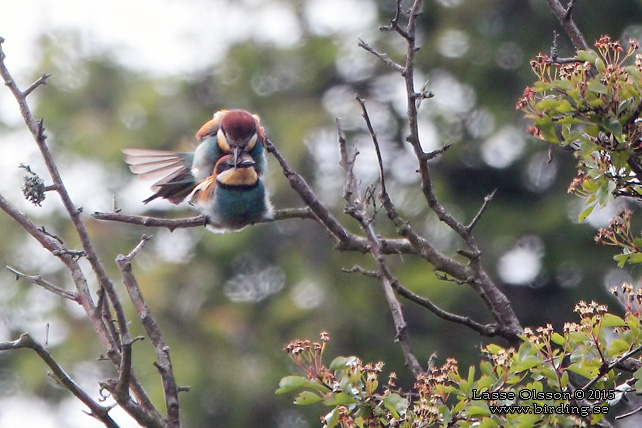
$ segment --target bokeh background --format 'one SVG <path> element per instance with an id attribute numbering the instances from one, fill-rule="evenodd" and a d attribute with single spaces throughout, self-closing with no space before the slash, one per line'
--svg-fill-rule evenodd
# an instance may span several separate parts
<path id="1" fill-rule="evenodd" d="M 358 37 L 400 61 L 406 47 L 397 35 L 378 31 L 394 13 L 394 0 L 145 0 L 137 1 L 24 0 L 5 2 L 0 17 L 0 36 L 5 37 L 6 64 L 23 88 L 44 72 L 54 75 L 29 98 L 37 117 L 44 118 L 51 147 L 75 203 L 83 207 L 92 238 L 114 278 L 118 278 L 114 257 L 132 250 L 144 232 L 155 236 L 135 261 L 136 275 L 169 343 L 178 383 L 192 387 L 181 400 L 185 427 L 314 427 L 323 407 L 294 407 L 291 396 L 274 395 L 280 378 L 296 371 L 281 347 L 298 336 L 316 339 L 321 331 L 330 332 L 329 356 L 356 354 L 366 361 L 387 361 L 385 371 L 397 371 L 401 387 L 411 385 L 386 304 L 375 281 L 341 271 L 356 264 L 371 268 L 368 256 L 336 252 L 323 230 L 311 220 L 292 220 L 254 226 L 239 233 L 216 235 L 201 229 L 169 231 L 91 220 L 92 211 L 111 211 L 114 201 L 126 213 L 174 217 L 193 215 L 188 208 L 160 201 L 142 205 L 150 184 L 132 177 L 122 160 L 122 147 L 190 150 L 196 129 L 222 107 L 244 108 L 260 114 L 272 141 L 347 226 L 357 228 L 342 212 L 342 173 L 338 165 L 335 118 L 339 117 L 349 138 L 361 149 L 356 168 L 364 187 L 377 181 L 373 151 L 354 95 L 365 98 L 382 147 L 392 193 L 402 215 L 448 254 L 454 254 L 461 243 L 425 208 L 412 155 L 404 141 L 405 92 L 401 78 L 357 45 Z M 476 231 L 487 270 L 510 298 L 523 325 L 534 326 L 576 320 L 572 310 L 578 299 L 596 300 L 620 311 L 606 289 L 626 280 L 636 282 L 640 272 L 617 268 L 611 258 L 616 250 L 595 245 L 593 235 L 625 202 L 593 213 L 583 224 L 576 222 L 584 202 L 565 192 L 575 172 L 572 154 L 549 147 L 528 137 L 515 101 L 533 80 L 528 61 L 539 52 L 549 52 L 555 30 L 559 33 L 560 56 L 572 56 L 573 49 L 543 0 L 425 0 L 419 31 L 422 49 L 417 53 L 417 79 L 436 95 L 422 105 L 420 120 L 422 144 L 428 149 L 453 145 L 433 166 L 438 195 L 447 208 L 463 223 L 472 218 L 486 194 L 498 190 Z M 24 331 L 43 341 L 47 323 L 50 352 L 87 391 L 97 397 L 98 381 L 113 374 L 105 363 L 96 361 L 101 349 L 79 308 L 20 280 L 7 271 L 0 273 L 0 341 L 14 339 Z M 0 353 L 0 426 L 79 427 L 101 426 L 82 413 L 82 405 L 48 378 L 43 363 L 28 351 Z M 46 179 L 46 171 L 8 90 L 0 90 L 0 193 L 50 231 L 62 237 L 72 249 L 77 243 L 57 197 L 50 195 L 40 208 L 29 205 L 21 196 L 22 162 Z M 407 303 L 405 309 L 412 341 L 419 358 L 425 361 L 436 351 L 438 362 L 453 356 L 465 367 L 476 362 L 487 339 Z M 401 283 L 450 311 L 491 322 L 479 298 L 468 287 L 438 280 L 429 265 L 411 257 L 388 258 Z M 636 0 L 578 2 L 574 16 L 590 44 L 603 33 L 625 41 L 632 37 L 642 39 L 642 5 Z M 8 217 L 0 214 L 0 263 L 69 288 L 72 284 L 61 264 L 21 231 Z M 135 344 L 135 367 L 158 403 L 163 398 L 149 342 Z M 302 206 L 270 157 L 267 181 L 276 208 Z M 113 413 L 123 427 L 138 426 L 120 411 Z M 143 334 L 129 306 L 132 334 Z M 393 232 L 382 214 L 378 221 L 382 232 Z"/>

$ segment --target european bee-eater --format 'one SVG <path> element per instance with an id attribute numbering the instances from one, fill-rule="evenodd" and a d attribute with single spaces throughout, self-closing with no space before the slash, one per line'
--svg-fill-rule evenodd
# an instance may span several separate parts
<path id="1" fill-rule="evenodd" d="M 196 186 L 190 195 L 189 203 L 204 214 L 209 216 L 214 231 L 237 230 L 261 220 L 272 217 L 272 208 L 264 184 L 260 178 L 253 158 L 247 152 L 236 156 L 232 154 L 225 155 L 219 159 L 211 175 Z"/>
<path id="2" fill-rule="evenodd" d="M 155 193 L 142 202 L 147 203 L 157 198 L 164 198 L 175 204 L 182 202 L 194 189 L 197 185 L 205 181 L 211 174 L 221 157 L 230 154 L 236 162 L 246 152 L 254 162 L 252 169 L 260 176 L 264 173 L 266 167 L 265 152 L 263 146 L 266 136 L 258 115 L 254 115 L 244 110 L 218 110 L 210 120 L 203 125 L 196 134 L 199 144 L 194 153 L 177 152 L 142 149 L 124 149 L 125 160 L 132 172 L 145 178 L 160 178 L 151 188 Z"/>

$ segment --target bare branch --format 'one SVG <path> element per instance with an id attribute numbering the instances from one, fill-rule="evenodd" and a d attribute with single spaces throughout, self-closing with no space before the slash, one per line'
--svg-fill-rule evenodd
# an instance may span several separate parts
<path id="1" fill-rule="evenodd" d="M 37 240 L 46 249 L 63 261 L 69 271 L 77 290 L 77 296 L 104 348 L 107 356 L 116 368 L 120 367 L 123 338 L 129 338 L 125 314 L 114 287 L 91 242 L 89 235 L 81 218 L 82 209 L 75 206 L 62 180 L 57 166 L 47 144 L 44 126 L 42 120 L 36 121 L 31 113 L 26 97 L 31 91 L 45 82 L 45 76 L 25 92 L 21 91 L 13 79 L 4 62 L 5 57 L 0 40 L 0 75 L 16 100 L 25 124 L 31 133 L 41 153 L 53 182 L 51 188 L 55 190 L 62 202 L 82 245 L 82 249 L 98 281 L 100 287 L 111 303 L 118 325 L 118 330 L 110 322 L 110 310 L 105 300 L 100 308 L 96 307 L 90 293 L 86 277 L 78 265 L 78 257 L 67 250 L 59 239 L 53 240 L 51 235 L 38 228 L 23 214 L 18 211 L 0 196 L 0 208 L 4 211 Z M 131 377 L 131 387 L 135 400 L 128 394 L 122 394 L 119 404 L 143 426 L 162 427 L 160 415 L 133 373 Z"/>
<path id="2" fill-rule="evenodd" d="M 40 286 L 49 291 L 59 296 L 79 303 L 79 301 L 77 293 L 71 292 L 51 283 L 44 279 L 39 275 L 28 275 L 20 272 L 10 266 L 6 266 L 7 269 L 15 275 L 17 280 L 21 278 L 27 280 L 27 281 Z"/>
<path id="3" fill-rule="evenodd" d="M 487 208 L 497 191 L 495 188 L 492 192 L 484 197 L 484 202 L 473 219 L 466 227 L 466 228 L 470 234 L 473 229 Z"/>
<path id="4" fill-rule="evenodd" d="M 387 194 L 385 183 L 385 177 L 382 157 L 380 148 L 377 136 L 372 125 L 368 112 L 365 105 L 365 100 L 356 95 L 356 99 L 360 105 L 362 110 L 362 117 L 363 117 L 372 139 L 378 163 L 380 178 L 381 192 Z"/>
<path id="5" fill-rule="evenodd" d="M 91 410 L 88 414 L 101 422 L 108 428 L 118 428 L 117 424 L 108 414 L 110 408 L 101 406 L 96 402 L 70 378 L 61 366 L 57 363 L 46 349 L 27 334 L 23 333 L 18 340 L 7 342 L 0 342 L 0 351 L 12 350 L 26 348 L 34 350 L 45 363 L 50 368 L 55 379 L 88 407 Z"/>
<path id="6" fill-rule="evenodd" d="M 372 47 L 360 38 L 359 40 L 358 46 L 369 52 L 375 56 L 379 59 L 385 64 L 394 70 L 400 73 L 403 73 L 404 69 L 401 65 L 392 60 L 387 54 L 379 52 Z"/>
<path id="7" fill-rule="evenodd" d="M 91 216 L 98 220 L 119 222 L 151 227 L 166 228 L 171 231 L 182 228 L 202 227 L 211 224 L 207 216 L 202 215 L 191 217 L 175 219 L 123 214 L 119 212 L 112 212 L 108 213 L 102 212 L 95 212 Z M 304 219 L 316 219 L 309 208 L 305 207 L 303 208 L 293 208 L 277 210 L 274 214 L 274 218 L 261 220 L 259 223 L 263 223 L 295 218 Z"/>
<path id="8" fill-rule="evenodd" d="M 42 85 L 46 85 L 47 83 L 47 79 L 52 76 L 50 75 L 52 74 L 43 73 L 39 79 L 37 80 L 25 90 L 22 93 L 24 97 L 26 97 L 38 87 Z"/>
<path id="9" fill-rule="evenodd" d="M 602 369 L 600 369 L 600 373 L 579 389 L 585 391 L 589 390 L 592 386 L 606 374 L 626 360 L 636 354 L 642 351 L 642 345 L 635 347 L 631 345 L 630 349 L 619 357 L 607 365 Z"/>
<path id="10" fill-rule="evenodd" d="M 399 26 L 400 2 L 397 3 L 397 13 L 388 29 L 394 29 L 407 40 L 406 58 L 402 74 L 405 82 L 407 97 L 407 112 L 409 133 L 407 140 L 412 147 L 418 160 L 422 191 L 430 209 L 436 214 L 438 218 L 459 235 L 466 245 L 466 249 L 461 251 L 469 256 L 470 263 L 465 265 L 443 255 L 426 240 L 414 232 L 407 222 L 401 219 L 394 207 L 387 192 L 381 192 L 380 198 L 389 217 L 395 225 L 399 234 L 408 240 L 414 252 L 432 264 L 435 270 L 444 272 L 460 282 L 469 284 L 475 289 L 498 322 L 497 333 L 512 343 L 518 342 L 522 328 L 507 298 L 497 287 L 484 270 L 481 264 L 481 253 L 472 234 L 472 227 L 466 226 L 454 218 L 439 201 L 435 193 L 429 165 L 429 161 L 447 150 L 448 146 L 434 152 L 425 153 L 419 139 L 418 119 L 419 97 L 424 98 L 426 91 L 425 86 L 419 94 L 415 89 L 414 62 L 418 49 L 415 43 L 416 26 L 422 4 L 422 0 L 414 0 L 409 12 L 407 24 L 404 31 L 398 31 Z M 470 224 L 477 223 L 487 204 L 486 203 Z M 376 146 L 374 131 L 370 131 Z"/>
<path id="11" fill-rule="evenodd" d="M 411 345 L 406 323 L 401 305 L 398 300 L 392 285 L 396 280 L 387 265 L 384 256 L 381 251 L 381 244 L 373 225 L 373 220 L 367 213 L 360 193 L 359 182 L 353 171 L 354 157 L 348 157 L 347 143 L 339 123 L 337 120 L 340 150 L 340 163 L 343 167 L 346 175 L 345 195 L 346 203 L 345 211 L 357 221 L 367 238 L 369 250 L 377 266 L 379 280 L 383 288 L 385 297 L 390 309 L 396 330 L 396 339 L 400 344 L 407 364 L 415 376 L 422 374 L 423 370 L 416 357 Z M 357 98 L 364 109 L 365 105 Z M 371 132 L 375 135 L 370 124 Z"/>
<path id="12" fill-rule="evenodd" d="M 583 35 L 572 18 L 572 10 L 577 0 L 570 0 L 566 8 L 562 6 L 561 2 L 558 0 L 547 0 L 549 6 L 567 34 L 570 38 L 576 50 L 585 50 L 589 48 Z"/>
<path id="13" fill-rule="evenodd" d="M 420 296 L 406 288 L 396 279 L 391 285 L 398 294 L 415 303 L 429 310 L 442 319 L 464 325 L 484 336 L 491 337 L 497 335 L 498 327 L 496 324 L 489 324 L 485 325 L 477 322 L 468 317 L 451 313 L 440 308 L 427 298 Z M 378 272 L 368 271 L 358 266 L 352 268 L 342 270 L 347 273 L 358 273 L 368 277 L 380 279 L 380 275 Z"/>
<path id="14" fill-rule="evenodd" d="M 411 39 L 409 38 L 414 37 L 406 31 L 399 23 L 399 20 L 401 16 L 401 6 L 402 0 L 396 0 L 396 11 L 394 16 L 391 20 L 389 26 L 381 26 L 378 28 L 382 31 L 395 31 L 399 34 L 406 39 Z"/>
<path id="15" fill-rule="evenodd" d="M 464 271 L 466 268 L 440 254 L 430 243 L 415 233 L 407 222 L 401 219 L 386 190 L 384 178 L 384 171 L 379 144 L 365 105 L 365 101 L 357 97 L 362 109 L 364 120 L 365 120 L 373 142 L 379 165 L 381 178 L 381 188 L 380 199 L 388 216 L 395 225 L 400 234 L 408 239 L 419 252 L 432 254 L 431 258 L 435 259 L 438 254 L 442 258 L 450 261 L 451 271 Z M 467 317 L 452 314 L 439 308 L 429 300 L 415 294 L 404 287 L 395 279 L 392 283 L 393 288 L 401 295 L 418 304 L 425 307 L 435 314 L 443 319 L 466 325 L 481 334 L 488 336 L 493 336 L 503 329 L 499 325 L 483 325 L 471 320 Z M 483 205 L 474 222 L 478 221 L 485 208 Z M 345 139 L 340 138 L 340 146 L 345 145 Z M 470 282 L 467 276 L 461 283 Z M 485 206 L 493 196 L 489 195 Z"/>
<path id="16" fill-rule="evenodd" d="M 351 268 L 343 268 L 342 271 L 346 273 L 358 273 L 364 276 L 379 279 L 379 273 L 375 271 L 366 270 L 360 266 L 356 265 Z"/>
<path id="17" fill-rule="evenodd" d="M 290 186 L 296 191 L 309 208 L 319 223 L 323 225 L 326 229 L 335 239 L 339 248 L 354 241 L 354 236 L 343 227 L 329 211 L 325 205 L 319 200 L 302 176 L 293 170 L 291 168 L 285 159 L 278 151 L 272 142 L 268 139 L 265 144 L 266 150 L 274 156 L 280 165 L 286 178 L 289 182 Z"/>
<path id="18" fill-rule="evenodd" d="M 136 279 L 133 273 L 131 263 L 133 259 L 143 248 L 150 239 L 148 235 L 143 235 L 139 243 L 127 256 L 121 255 L 117 256 L 116 262 L 131 300 L 148 337 L 153 345 L 156 352 L 157 360 L 155 364 L 159 371 L 163 386 L 167 411 L 166 423 L 168 428 L 180 428 L 178 392 L 179 390 L 174 379 L 169 350 L 158 325 L 144 299 Z"/>
<path id="19" fill-rule="evenodd" d="M 182 228 L 201 227 L 208 225 L 208 220 L 207 216 L 201 215 L 193 217 L 176 219 L 134 215 L 122 214 L 119 212 L 112 212 L 108 213 L 102 212 L 93 212 L 92 217 L 98 220 L 126 223 L 148 227 L 157 227 L 166 228 L 172 231 Z"/>

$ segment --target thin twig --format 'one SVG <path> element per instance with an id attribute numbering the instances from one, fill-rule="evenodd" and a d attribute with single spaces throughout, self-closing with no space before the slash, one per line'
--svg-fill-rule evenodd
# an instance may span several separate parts
<path id="1" fill-rule="evenodd" d="M 391 285 L 398 294 L 407 299 L 429 310 L 437 316 L 442 319 L 464 325 L 484 336 L 491 337 L 496 335 L 499 327 L 495 324 L 488 324 L 484 325 L 473 320 L 469 317 L 451 313 L 440 308 L 427 298 L 418 295 L 414 293 L 401 284 L 397 279 Z M 342 270 L 347 273 L 358 273 L 368 277 L 380 279 L 380 273 L 366 270 L 358 266 L 348 269 Z"/>
<path id="2" fill-rule="evenodd" d="M 356 265 L 351 268 L 343 268 L 342 271 L 346 273 L 358 273 L 364 276 L 372 278 L 379 279 L 379 273 L 375 271 L 366 270 L 360 266 Z"/>
<path id="3" fill-rule="evenodd" d="M 473 229 L 478 222 L 485 211 L 488 207 L 490 203 L 497 191 L 495 188 L 492 192 L 484 197 L 484 201 L 477 213 L 471 221 L 466 227 L 469 233 L 471 233 Z"/>
<path id="4" fill-rule="evenodd" d="M 401 73 L 403 72 L 403 67 L 390 58 L 387 54 L 379 52 L 371 46 L 361 39 L 357 39 L 359 40 L 358 46 L 369 52 L 375 56 L 379 59 L 385 64 L 391 68 L 395 71 Z"/>
<path id="5" fill-rule="evenodd" d="M 39 79 L 37 80 L 25 90 L 22 93 L 24 97 L 26 97 L 38 87 L 42 85 L 46 85 L 47 83 L 47 79 L 52 76 L 50 75 L 52 74 L 43 73 Z"/>
<path id="6" fill-rule="evenodd" d="M 380 178 L 381 193 L 387 193 L 385 182 L 385 178 L 383 162 L 380 147 L 377 136 L 372 124 L 365 104 L 365 100 L 356 95 L 356 99 L 360 105 L 362 110 L 362 117 L 363 117 L 370 134 L 374 147 L 378 163 Z"/>
<path id="7" fill-rule="evenodd" d="M 381 26 L 378 28 L 382 31 L 395 31 L 399 34 L 406 39 L 409 39 L 414 36 L 410 34 L 399 24 L 399 20 L 401 16 L 401 8 L 402 0 L 396 0 L 396 9 L 394 17 L 391 20 L 389 25 L 385 26 Z"/>
<path id="8" fill-rule="evenodd" d="M 77 293 L 71 292 L 51 283 L 43 278 L 39 275 L 28 275 L 20 272 L 10 266 L 6 266 L 7 269 L 15 275 L 17 280 L 21 278 L 27 280 L 27 281 L 40 286 L 49 291 L 59 296 L 73 301 L 80 304 Z"/>

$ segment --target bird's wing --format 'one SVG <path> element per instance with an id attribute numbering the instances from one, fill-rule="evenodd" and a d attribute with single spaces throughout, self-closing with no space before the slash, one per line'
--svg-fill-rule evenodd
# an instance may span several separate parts
<path id="1" fill-rule="evenodd" d="M 213 175 L 208 177 L 194 188 L 189 196 L 188 203 L 195 205 L 206 203 L 209 199 L 210 200 L 215 190 L 216 186 L 216 180 Z"/>
<path id="2" fill-rule="evenodd" d="M 167 199 L 176 204 L 180 203 L 192 190 L 194 186 L 194 178 L 190 170 L 193 157 L 190 153 L 127 148 L 122 150 L 125 161 L 128 165 L 131 172 L 143 178 L 157 180 L 151 187 L 156 193 L 144 201 L 146 203 L 159 197 Z"/>
<path id="3" fill-rule="evenodd" d="M 122 150 L 125 162 L 127 163 L 131 172 L 146 179 L 160 179 L 172 174 L 177 170 L 184 169 L 189 170 L 192 162 L 192 155 L 188 153 L 181 153 L 177 152 L 127 148 Z"/>

